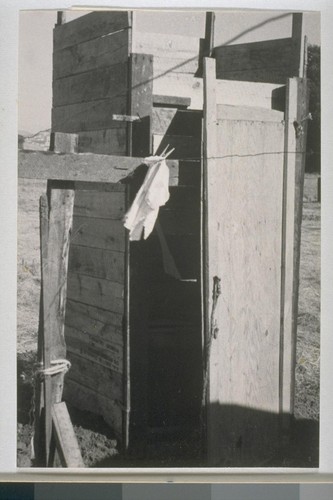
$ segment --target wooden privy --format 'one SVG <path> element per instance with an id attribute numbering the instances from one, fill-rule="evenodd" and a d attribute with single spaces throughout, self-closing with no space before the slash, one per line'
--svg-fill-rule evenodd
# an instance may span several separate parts
<path id="1" fill-rule="evenodd" d="M 54 152 L 67 153 L 61 142 L 62 134 L 75 134 L 78 158 L 85 152 L 111 156 L 108 181 L 76 182 L 69 187 L 74 190 L 73 222 L 70 238 L 64 332 L 68 358 L 72 365 L 65 382 L 65 397 L 72 405 L 100 414 L 110 424 L 126 449 L 135 449 L 136 443 L 175 441 L 202 437 L 209 465 L 258 465 L 275 453 L 288 416 L 293 413 L 293 399 L 302 183 L 307 104 L 303 64 L 302 14 L 293 14 L 291 38 L 213 48 L 213 15 L 207 14 L 205 38 L 138 32 L 133 15 L 122 10 L 91 13 L 68 23 L 59 23 L 54 30 L 52 127 Z M 161 153 L 167 145 L 176 148 L 167 161 L 170 168 L 170 199 L 161 210 L 154 230 L 149 239 L 130 243 L 122 219 L 146 173 L 143 157 Z M 65 188 L 61 181 L 49 185 L 50 191 Z M 90 171 L 98 170 L 98 162 L 90 161 Z M 134 172 L 133 158 L 142 158 Z M 124 155 L 122 164 L 113 160 Z"/>

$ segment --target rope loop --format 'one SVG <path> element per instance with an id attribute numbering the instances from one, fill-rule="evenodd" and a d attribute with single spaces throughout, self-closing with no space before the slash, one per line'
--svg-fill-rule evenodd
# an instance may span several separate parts
<path id="1" fill-rule="evenodd" d="M 37 374 L 43 377 L 48 376 L 53 376 L 62 373 L 67 373 L 71 366 L 71 364 L 68 360 L 64 359 L 57 359 L 51 361 L 51 366 L 47 368 L 37 368 Z"/>

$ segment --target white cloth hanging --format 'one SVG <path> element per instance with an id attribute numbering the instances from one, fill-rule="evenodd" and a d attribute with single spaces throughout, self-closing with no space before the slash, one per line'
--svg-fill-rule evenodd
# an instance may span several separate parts
<path id="1" fill-rule="evenodd" d="M 165 204 L 169 198 L 169 169 L 164 158 L 157 156 L 153 156 L 145 158 L 144 162 L 149 167 L 143 183 L 136 196 L 130 208 L 124 218 L 124 225 L 129 231 L 129 239 L 136 242 L 142 238 L 147 239 L 154 227 L 159 211 L 159 207 Z"/>

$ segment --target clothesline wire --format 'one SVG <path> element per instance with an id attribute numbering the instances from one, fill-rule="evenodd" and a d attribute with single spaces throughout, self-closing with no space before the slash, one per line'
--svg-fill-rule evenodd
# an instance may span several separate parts
<path id="1" fill-rule="evenodd" d="M 287 151 L 281 150 L 283 151 L 268 152 L 264 152 L 249 154 L 234 154 L 214 156 L 209 156 L 205 159 L 211 160 L 216 159 L 239 158 L 255 157 L 269 155 L 293 154 L 298 155 L 300 154 L 310 156 L 314 155 L 318 155 L 320 154 L 315 152 L 295 151 Z M 184 162 L 195 161 L 201 161 L 204 157 L 193 157 L 191 158 L 175 158 L 174 160 Z M 169 162 L 173 160 L 169 158 Z"/>

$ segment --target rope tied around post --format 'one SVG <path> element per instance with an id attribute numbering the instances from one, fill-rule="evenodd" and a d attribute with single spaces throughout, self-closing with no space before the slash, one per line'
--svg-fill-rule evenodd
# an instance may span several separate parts
<path id="1" fill-rule="evenodd" d="M 51 360 L 51 366 L 47 368 L 39 367 L 36 371 L 37 375 L 38 375 L 44 378 L 46 376 L 53 376 L 62 373 L 67 373 L 71 367 L 71 362 L 65 359 L 57 359 L 55 360 Z"/>

